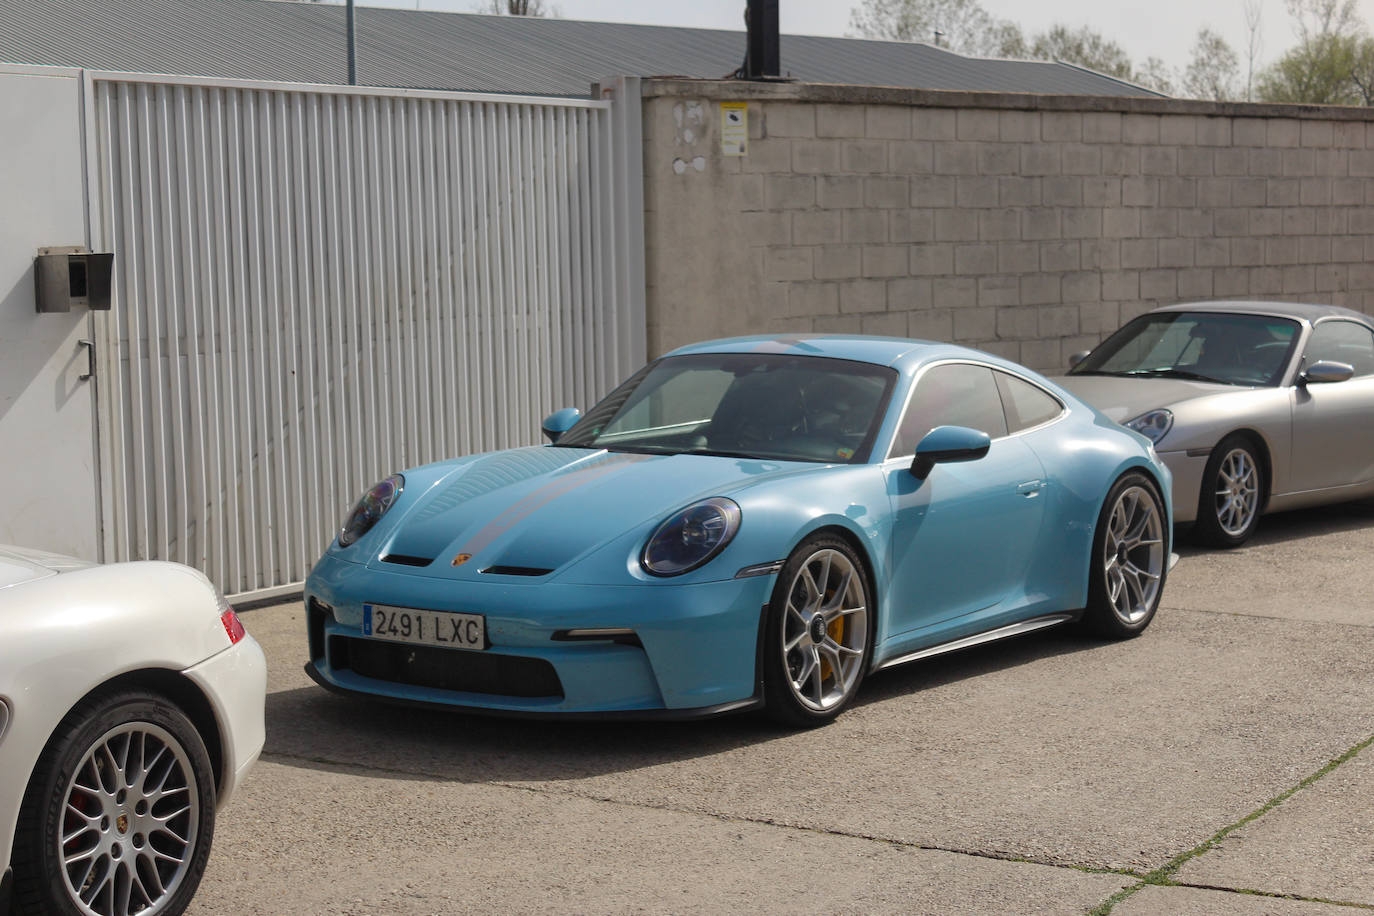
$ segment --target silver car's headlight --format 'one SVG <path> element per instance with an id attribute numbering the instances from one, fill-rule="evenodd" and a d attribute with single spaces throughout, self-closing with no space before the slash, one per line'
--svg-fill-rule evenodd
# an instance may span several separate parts
<path id="1" fill-rule="evenodd" d="M 724 549 L 738 530 L 742 511 L 733 500 L 718 497 L 704 500 L 687 507 L 667 519 L 657 527 L 643 548 L 640 562 L 646 571 L 655 576 L 673 576 L 685 573 L 702 566 Z"/>
<path id="2" fill-rule="evenodd" d="M 404 478 L 397 473 L 376 484 L 363 495 L 355 505 L 344 522 L 338 535 L 339 547 L 348 547 L 369 531 L 393 505 L 404 489 Z"/>
<path id="3" fill-rule="evenodd" d="M 1124 423 L 1123 425 L 1143 435 L 1154 443 L 1159 442 L 1171 428 L 1173 421 L 1173 414 L 1168 409 L 1158 409 L 1150 411 Z"/>

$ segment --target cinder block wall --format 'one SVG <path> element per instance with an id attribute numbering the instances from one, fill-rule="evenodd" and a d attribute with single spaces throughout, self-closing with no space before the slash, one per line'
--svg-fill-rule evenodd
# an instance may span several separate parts
<path id="1" fill-rule="evenodd" d="M 1155 305 L 1198 299 L 1280 298 L 1374 308 L 1374 110 L 928 91 L 723 81 L 645 80 L 644 103 L 648 345 L 651 356 L 699 339 L 747 333 L 848 331 L 956 341 L 1003 355 L 1044 371 L 1060 371 L 1069 353 L 1093 345 L 1124 321 Z M 747 101 L 747 156 L 726 156 L 722 149 L 721 102 Z"/>

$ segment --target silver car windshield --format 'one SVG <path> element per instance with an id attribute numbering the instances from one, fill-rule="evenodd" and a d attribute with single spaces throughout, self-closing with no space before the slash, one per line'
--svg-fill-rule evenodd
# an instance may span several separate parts
<path id="1" fill-rule="evenodd" d="M 1169 377 L 1244 386 L 1272 386 L 1280 383 L 1299 336 L 1300 324 L 1282 317 L 1227 313 L 1191 312 L 1158 312 L 1140 316 L 1117 331 L 1070 371 L 1070 375 Z"/>
<path id="2" fill-rule="evenodd" d="M 835 358 L 765 354 L 731 353 L 673 356 L 651 364 L 603 400 L 557 442 L 560 447 L 584 447 L 659 454 L 699 454 L 836 463 L 858 463 L 867 460 L 897 375 L 894 369 Z"/>

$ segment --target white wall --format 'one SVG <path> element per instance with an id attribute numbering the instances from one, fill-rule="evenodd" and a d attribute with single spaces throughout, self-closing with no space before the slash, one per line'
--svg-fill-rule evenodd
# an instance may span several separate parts
<path id="1" fill-rule="evenodd" d="M 76 72 L 5 67 L 0 73 L 0 186 L 0 366 L 0 542 L 46 549 L 96 560 L 99 540 L 91 382 L 77 379 L 87 368 L 86 350 L 77 341 L 90 336 L 88 311 L 81 307 L 64 314 L 36 314 L 33 266 L 38 247 L 87 245 L 81 80 Z"/>

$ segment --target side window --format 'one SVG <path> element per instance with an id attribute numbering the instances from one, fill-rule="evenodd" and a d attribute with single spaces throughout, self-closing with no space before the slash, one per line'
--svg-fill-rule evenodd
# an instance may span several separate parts
<path id="1" fill-rule="evenodd" d="M 1314 329 L 1305 353 L 1305 366 L 1321 360 L 1330 360 L 1353 365 L 1356 377 L 1374 373 L 1374 332 L 1359 324 L 1349 321 L 1337 320 L 1319 323 Z"/>
<path id="2" fill-rule="evenodd" d="M 919 441 L 933 428 L 944 425 L 963 426 L 983 431 L 996 438 L 1007 434 L 1007 426 L 993 371 L 986 367 L 963 364 L 936 366 L 927 371 L 918 383 L 903 418 L 889 455 L 893 457 L 912 455 Z"/>
<path id="3" fill-rule="evenodd" d="M 1009 431 L 1013 433 L 1039 425 L 1057 417 L 1063 412 L 1063 405 L 1056 399 L 1036 386 L 1003 372 L 995 372 L 997 384 L 1001 393 Z"/>

